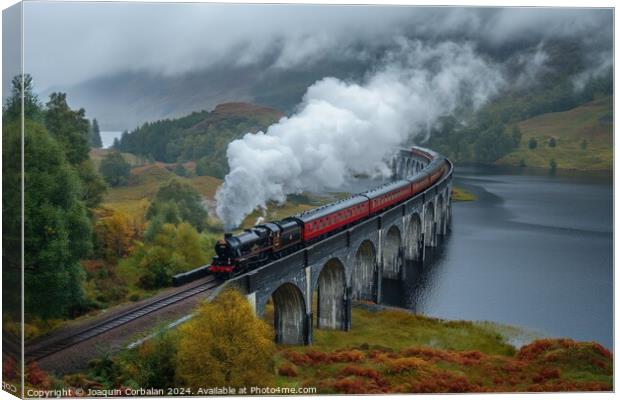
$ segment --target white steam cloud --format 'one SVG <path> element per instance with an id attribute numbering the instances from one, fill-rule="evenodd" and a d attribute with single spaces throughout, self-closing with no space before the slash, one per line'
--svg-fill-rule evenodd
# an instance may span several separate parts
<path id="1" fill-rule="evenodd" d="M 472 44 L 445 42 L 431 46 L 415 41 L 400 39 L 396 50 L 389 53 L 378 68 L 361 83 L 346 82 L 333 78 L 324 78 L 308 88 L 297 113 L 269 127 L 265 133 L 247 134 L 241 139 L 230 142 L 227 151 L 230 172 L 216 195 L 218 215 L 227 229 L 238 226 L 249 213 L 258 208 L 265 208 L 267 201 L 285 202 L 287 195 L 303 191 L 336 190 L 356 174 L 363 174 L 388 176 L 390 172 L 387 162 L 396 147 L 406 142 L 414 136 L 427 133 L 439 117 L 452 113 L 460 106 L 478 107 L 499 90 L 504 81 L 498 68 L 477 55 Z"/>

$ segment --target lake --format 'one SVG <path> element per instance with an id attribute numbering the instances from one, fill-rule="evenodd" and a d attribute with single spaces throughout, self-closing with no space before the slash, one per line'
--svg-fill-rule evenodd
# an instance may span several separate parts
<path id="1" fill-rule="evenodd" d="M 613 190 L 611 174 L 586 173 L 552 176 L 547 173 L 525 174 L 519 169 L 483 167 L 456 167 L 454 184 L 475 194 L 479 198 L 472 202 L 454 202 L 452 230 L 433 261 L 416 271 L 403 282 L 384 280 L 384 302 L 404 307 L 425 315 L 449 319 L 486 320 L 522 327 L 552 337 L 567 337 L 583 341 L 594 340 L 611 349 L 613 345 Z"/>
<path id="2" fill-rule="evenodd" d="M 121 139 L 120 138 L 123 132 L 119 131 L 100 131 L 100 134 L 102 141 L 103 148 L 107 148 L 111 147 L 115 138 Z"/>

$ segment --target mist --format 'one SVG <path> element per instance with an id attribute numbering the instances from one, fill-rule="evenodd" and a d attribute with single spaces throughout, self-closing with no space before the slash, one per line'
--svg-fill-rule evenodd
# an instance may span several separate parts
<path id="1" fill-rule="evenodd" d="M 479 108 L 505 84 L 500 67 L 478 55 L 473 44 L 448 42 L 428 45 L 420 41 L 411 41 L 400 37 L 395 46 L 361 82 L 348 82 L 328 77 L 320 80 L 308 88 L 296 113 L 269 127 L 266 132 L 248 133 L 243 138 L 229 143 L 227 155 L 230 172 L 216 195 L 218 215 L 228 230 L 238 226 L 249 213 L 258 208 L 265 208 L 268 201 L 285 202 L 287 195 L 304 191 L 335 190 L 358 174 L 387 177 L 392 173 L 387 163 L 397 147 L 419 135 L 426 135 L 441 116 L 452 114 L 458 107 Z"/>
<path id="2" fill-rule="evenodd" d="M 485 52 L 516 51 L 552 38 L 573 38 L 585 42 L 593 49 L 611 49 L 613 25 L 612 9 L 560 8 L 374 6 L 282 5 L 182 3 L 60 2 L 26 2 L 24 6 L 25 69 L 35 77 L 35 82 L 41 90 L 51 87 L 66 86 L 117 73 L 142 72 L 173 76 L 219 65 L 236 66 L 261 65 L 266 68 L 285 69 L 316 63 L 329 58 L 350 58 L 362 61 L 373 55 L 376 50 L 390 45 L 396 35 L 427 41 L 465 40 L 474 42 Z"/>

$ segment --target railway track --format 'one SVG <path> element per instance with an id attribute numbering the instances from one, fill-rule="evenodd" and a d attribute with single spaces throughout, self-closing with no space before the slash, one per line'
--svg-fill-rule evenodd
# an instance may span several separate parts
<path id="1" fill-rule="evenodd" d="M 101 321 L 91 326 L 83 328 L 62 337 L 50 337 L 29 345 L 27 344 L 25 348 L 25 358 L 27 362 L 32 361 L 36 361 L 87 340 L 125 324 L 138 319 L 156 311 L 214 288 L 221 283 L 213 277 L 209 277 L 207 280 L 161 297 L 152 300 L 121 313 Z"/>

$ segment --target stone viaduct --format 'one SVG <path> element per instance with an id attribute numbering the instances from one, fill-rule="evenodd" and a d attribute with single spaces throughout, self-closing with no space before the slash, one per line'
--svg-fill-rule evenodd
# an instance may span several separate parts
<path id="1" fill-rule="evenodd" d="M 452 166 L 449 173 L 433 186 L 398 206 L 290 255 L 228 281 L 222 288 L 233 285 L 245 294 L 259 316 L 264 316 L 267 303 L 271 299 L 276 342 L 287 344 L 311 344 L 313 328 L 347 330 L 351 328 L 351 304 L 353 300 L 366 300 L 379 303 L 382 298 L 382 278 L 402 279 L 411 272 L 404 265 L 412 265 L 403 261 L 423 262 L 428 249 L 436 247 L 447 233 L 451 215 L 450 199 L 452 176 Z M 430 162 L 411 150 L 399 150 L 391 164 L 396 178 L 409 177 L 421 172 Z M 428 153 L 437 156 L 434 152 L 424 149 Z"/>

